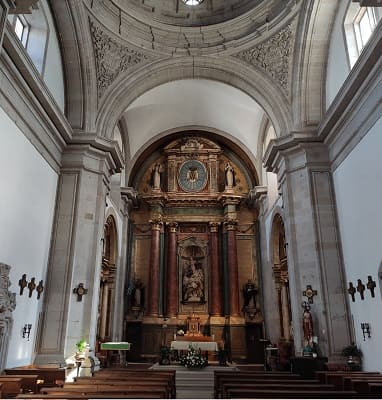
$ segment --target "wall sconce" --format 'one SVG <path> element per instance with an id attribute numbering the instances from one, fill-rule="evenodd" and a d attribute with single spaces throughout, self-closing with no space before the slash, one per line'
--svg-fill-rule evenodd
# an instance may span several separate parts
<path id="1" fill-rule="evenodd" d="M 32 325 L 33 324 L 25 324 L 22 330 L 22 338 L 27 338 L 28 342 L 30 340 L 30 336 Z"/>
<path id="2" fill-rule="evenodd" d="M 371 338 L 370 325 L 369 323 L 361 323 L 361 327 L 363 335 L 364 342 L 366 339 L 366 333 L 368 338 Z"/>

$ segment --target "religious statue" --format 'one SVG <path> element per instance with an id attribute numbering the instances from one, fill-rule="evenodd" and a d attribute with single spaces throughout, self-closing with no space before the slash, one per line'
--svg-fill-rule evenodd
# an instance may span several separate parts
<path id="1" fill-rule="evenodd" d="M 256 310 L 256 295 L 258 291 L 253 280 L 248 278 L 248 282 L 244 285 L 243 289 L 243 293 L 244 301 L 243 311 L 247 311 L 250 308 Z"/>
<path id="2" fill-rule="evenodd" d="M 225 167 L 225 185 L 226 189 L 231 189 L 236 185 L 235 180 L 235 173 L 234 169 L 230 163 L 229 161 L 228 161 Z"/>
<path id="3" fill-rule="evenodd" d="M 161 188 L 161 180 L 162 174 L 164 170 L 163 167 L 160 163 L 156 163 L 152 169 L 151 174 L 150 183 L 151 187 L 155 190 L 160 190 Z"/>
<path id="4" fill-rule="evenodd" d="M 306 304 L 305 306 L 304 304 L 303 321 L 303 328 L 304 338 L 306 345 L 310 344 L 312 343 L 313 333 L 313 323 L 312 316 L 310 312 L 310 306 Z"/>
<path id="5" fill-rule="evenodd" d="M 200 302 L 204 300 L 204 274 L 202 269 L 200 265 L 196 263 L 193 257 L 190 257 L 189 265 L 185 267 L 183 274 L 183 280 L 182 284 L 183 288 L 183 300 L 191 302 Z"/>

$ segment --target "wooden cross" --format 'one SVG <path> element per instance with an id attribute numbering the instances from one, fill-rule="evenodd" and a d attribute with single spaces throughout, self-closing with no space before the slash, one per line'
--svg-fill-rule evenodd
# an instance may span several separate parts
<path id="1" fill-rule="evenodd" d="M 43 284 L 43 280 L 41 280 L 40 279 L 39 284 L 36 288 L 37 294 L 37 299 L 40 299 L 41 293 L 43 292 L 44 288 Z"/>
<path id="2" fill-rule="evenodd" d="M 357 286 L 357 290 L 360 294 L 361 298 L 361 300 L 364 300 L 364 296 L 365 286 L 362 282 L 361 279 L 358 279 L 357 282 L 358 282 Z"/>
<path id="3" fill-rule="evenodd" d="M 307 285 L 306 290 L 303 291 L 303 296 L 306 296 L 308 298 L 308 302 L 311 304 L 313 304 L 313 298 L 316 294 L 317 296 L 317 290 L 313 290 L 311 285 Z"/>
<path id="4" fill-rule="evenodd" d="M 349 288 L 347 290 L 348 292 L 351 296 L 353 302 L 355 302 L 355 298 L 356 288 L 354 287 L 352 282 L 349 282 Z"/>
<path id="5" fill-rule="evenodd" d="M 32 297 L 32 293 L 33 291 L 36 287 L 35 281 L 35 277 L 31 278 L 31 280 L 28 285 L 29 293 L 29 297 Z"/>
<path id="6" fill-rule="evenodd" d="M 73 289 L 73 293 L 77 294 L 77 301 L 81 302 L 82 300 L 82 296 L 86 294 L 87 294 L 88 291 L 89 290 L 84 288 L 84 284 L 83 283 L 79 283 L 78 287 Z"/>
<path id="7" fill-rule="evenodd" d="M 375 295 L 374 290 L 376 286 L 376 282 L 371 279 L 373 278 L 369 275 L 368 277 L 367 288 L 368 289 L 370 290 L 372 298 L 373 297 L 374 299 Z"/>
<path id="8" fill-rule="evenodd" d="M 24 288 L 26 287 L 28 283 L 26 279 L 26 274 L 23 274 L 22 277 L 23 278 L 19 280 L 20 291 L 20 295 L 24 294 L 23 293 Z"/>

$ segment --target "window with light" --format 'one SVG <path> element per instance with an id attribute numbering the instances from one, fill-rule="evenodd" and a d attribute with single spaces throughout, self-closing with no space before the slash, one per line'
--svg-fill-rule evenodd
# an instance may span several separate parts
<path id="1" fill-rule="evenodd" d="M 183 0 L 181 1 L 187 5 L 191 6 L 195 6 L 200 4 L 205 0 Z"/>

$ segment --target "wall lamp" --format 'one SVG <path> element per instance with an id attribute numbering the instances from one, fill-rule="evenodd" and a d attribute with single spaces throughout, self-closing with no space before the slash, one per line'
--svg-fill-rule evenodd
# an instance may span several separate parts
<path id="1" fill-rule="evenodd" d="M 370 325 L 369 323 L 361 323 L 361 327 L 363 335 L 364 342 L 366 339 L 366 334 L 368 338 L 371 338 Z"/>
<path id="2" fill-rule="evenodd" d="M 32 325 L 33 324 L 25 324 L 23 328 L 22 329 L 22 338 L 27 338 L 28 342 L 30 340 L 30 336 Z"/>

